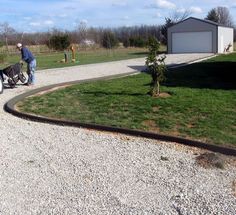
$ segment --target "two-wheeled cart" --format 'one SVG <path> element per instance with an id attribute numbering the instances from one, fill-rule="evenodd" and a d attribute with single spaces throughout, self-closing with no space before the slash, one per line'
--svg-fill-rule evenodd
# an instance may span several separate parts
<path id="1" fill-rule="evenodd" d="M 22 81 L 20 82 L 25 83 L 26 79 L 26 78 L 23 73 L 22 68 L 23 64 L 21 63 L 17 63 L 13 65 L 11 65 L 7 67 L 2 70 L 0 70 L 0 93 L 2 93 L 4 88 L 3 83 L 6 78 L 7 80 L 10 88 L 14 88 L 18 81 Z"/>

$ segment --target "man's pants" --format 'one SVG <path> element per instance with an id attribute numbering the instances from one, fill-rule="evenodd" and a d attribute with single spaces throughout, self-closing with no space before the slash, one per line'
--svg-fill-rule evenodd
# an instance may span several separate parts
<path id="1" fill-rule="evenodd" d="M 35 82 L 35 77 L 36 65 L 36 61 L 35 59 L 31 61 L 27 66 L 28 81 L 28 84 L 34 84 Z"/>

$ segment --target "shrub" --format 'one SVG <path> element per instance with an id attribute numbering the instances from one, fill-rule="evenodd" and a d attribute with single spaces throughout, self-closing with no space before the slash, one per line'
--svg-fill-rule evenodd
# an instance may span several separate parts
<path id="1" fill-rule="evenodd" d="M 4 63 L 6 59 L 7 55 L 2 53 L 0 53 L 0 63 Z"/>
<path id="2" fill-rule="evenodd" d="M 140 37 L 132 37 L 129 39 L 129 43 L 131 47 L 141 47 L 141 48 L 146 46 L 147 44 L 147 42 L 144 38 Z"/>
<path id="3" fill-rule="evenodd" d="M 2 41 L 0 41 L 0 48 L 4 46 L 4 42 Z"/>
<path id="4" fill-rule="evenodd" d="M 103 34 L 102 41 L 102 46 L 105 48 L 110 49 L 115 47 L 118 46 L 118 40 L 113 32 L 109 31 L 105 31 Z"/>
<path id="5" fill-rule="evenodd" d="M 70 40 L 68 35 L 55 35 L 53 36 L 49 39 L 48 44 L 47 44 L 49 48 L 53 48 L 53 49 L 61 51 L 67 49 L 70 45 Z"/>
<path id="6" fill-rule="evenodd" d="M 126 38 L 123 42 L 123 46 L 126 48 L 128 48 L 130 46 L 130 42 L 129 38 Z"/>

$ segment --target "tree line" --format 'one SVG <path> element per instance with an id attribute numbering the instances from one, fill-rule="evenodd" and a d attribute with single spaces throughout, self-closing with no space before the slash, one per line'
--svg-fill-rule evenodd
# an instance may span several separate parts
<path id="1" fill-rule="evenodd" d="M 132 46 L 144 47 L 149 37 L 152 36 L 156 37 L 160 41 L 162 41 L 161 26 L 150 26 L 146 25 L 129 27 L 109 28 L 99 28 L 87 27 L 83 29 L 79 28 L 72 31 L 65 31 L 58 29 L 54 28 L 47 32 L 26 33 L 22 32 L 18 32 L 11 27 L 8 23 L 0 23 L 0 45 L 14 45 L 19 42 L 20 42 L 26 45 L 41 45 L 50 44 L 50 38 L 57 36 L 58 37 L 64 36 L 68 37 L 69 41 L 72 43 L 80 44 L 87 40 L 93 41 L 95 43 L 108 48 L 116 46 L 119 43 L 123 43 L 125 47 Z"/>
<path id="2" fill-rule="evenodd" d="M 80 44 L 89 41 L 93 42 L 102 46 L 106 48 L 112 48 L 116 46 L 121 43 L 126 47 L 132 46 L 137 47 L 145 47 L 147 43 L 149 37 L 154 37 L 163 44 L 167 44 L 167 28 L 189 17 L 191 13 L 187 11 L 184 13 L 180 13 L 174 12 L 170 17 L 166 17 L 164 25 L 147 25 L 127 27 L 109 28 L 99 28 L 87 27 L 86 23 L 82 22 L 72 31 L 66 31 L 54 28 L 46 32 L 26 33 L 22 32 L 18 32 L 7 23 L 0 23 L 0 47 L 5 45 L 8 50 L 8 45 L 14 45 L 19 42 L 20 42 L 26 45 L 48 45 L 49 48 L 55 48 L 55 44 L 59 44 L 54 40 L 60 40 L 65 42 L 65 44 L 71 43 Z M 234 27 L 235 32 L 234 37 L 236 37 L 236 29 L 234 25 L 233 20 L 229 12 L 228 8 L 224 7 L 217 7 L 210 10 L 205 18 L 206 20 L 210 20 L 227 26 Z M 65 47 L 59 45 L 61 49 Z"/>

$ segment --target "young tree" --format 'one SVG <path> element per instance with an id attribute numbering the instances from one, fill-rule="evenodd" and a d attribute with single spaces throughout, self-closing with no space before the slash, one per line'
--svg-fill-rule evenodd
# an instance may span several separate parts
<path id="1" fill-rule="evenodd" d="M 156 38 L 152 37 L 148 39 L 148 47 L 149 51 L 148 56 L 146 60 L 147 71 L 151 74 L 152 77 L 151 88 L 150 92 L 151 96 L 155 97 L 160 95 L 160 83 L 165 80 L 165 76 L 164 74 L 167 69 L 164 61 L 165 61 L 166 56 L 158 56 L 158 51 L 160 47 L 160 43 Z"/>

